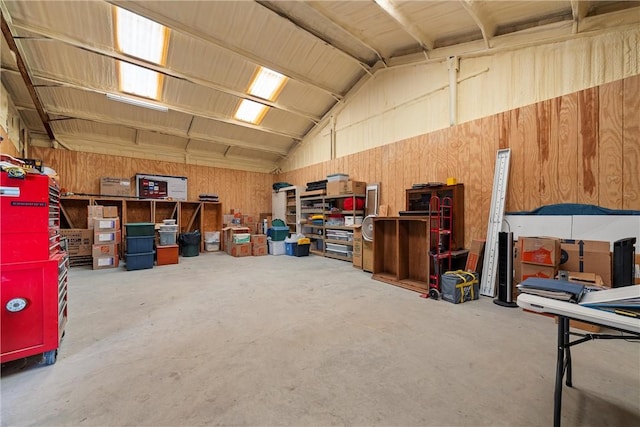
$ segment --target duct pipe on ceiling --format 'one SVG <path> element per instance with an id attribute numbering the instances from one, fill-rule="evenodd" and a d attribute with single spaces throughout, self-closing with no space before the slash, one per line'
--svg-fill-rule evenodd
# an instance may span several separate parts
<path id="1" fill-rule="evenodd" d="M 456 56 L 451 56 L 447 59 L 447 63 L 449 74 L 449 95 L 450 93 L 449 110 L 450 126 L 453 126 L 457 124 L 457 77 L 459 69 L 459 58 Z"/>

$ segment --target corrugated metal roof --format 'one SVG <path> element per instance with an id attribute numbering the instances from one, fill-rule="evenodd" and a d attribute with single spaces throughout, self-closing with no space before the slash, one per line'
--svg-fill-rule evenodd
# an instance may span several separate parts
<path id="1" fill-rule="evenodd" d="M 9 30 L 26 65 L 26 71 L 45 110 L 56 138 L 66 148 L 123 155 L 128 149 L 133 156 L 143 153 L 159 158 L 158 151 L 171 151 L 171 158 L 206 164 L 262 171 L 275 170 L 280 160 L 346 96 L 380 68 L 422 61 L 443 61 L 450 55 L 460 55 L 492 48 L 502 35 L 531 34 L 529 43 L 538 39 L 548 42 L 559 33 L 544 30 L 557 22 L 573 23 L 574 31 L 580 31 L 579 20 L 628 7 L 638 15 L 640 2 L 608 1 L 406 1 L 402 0 L 281 2 L 277 1 L 111 1 L 2 1 L 0 5 Z M 171 29 L 165 65 L 149 64 L 119 53 L 114 46 L 113 5 L 117 5 L 161 23 Z M 161 112 L 107 100 L 106 93 L 118 94 L 117 61 L 126 61 L 161 73 L 164 77 L 159 104 L 168 106 L 169 112 Z M 6 87 L 31 134 L 46 136 L 45 129 L 5 39 L 1 44 L 2 84 Z M 262 101 L 245 93 L 251 79 L 261 65 L 284 74 L 289 78 L 279 96 L 274 101 Z M 234 119 L 235 110 L 243 98 L 262 102 L 270 108 L 259 125 L 250 125 Z"/>

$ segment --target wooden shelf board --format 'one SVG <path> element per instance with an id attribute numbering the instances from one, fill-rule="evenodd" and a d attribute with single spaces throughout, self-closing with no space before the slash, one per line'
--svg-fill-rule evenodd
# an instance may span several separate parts
<path id="1" fill-rule="evenodd" d="M 324 236 L 313 234 L 305 234 L 305 237 L 312 239 L 319 240 L 325 240 Z"/>
<path id="2" fill-rule="evenodd" d="M 352 258 L 345 255 L 346 256 L 337 255 L 328 253 L 324 253 L 324 256 L 328 258 L 336 259 L 345 261 L 352 262 Z"/>
<path id="3" fill-rule="evenodd" d="M 421 293 L 428 292 L 429 287 L 428 283 L 414 280 L 408 279 L 397 280 L 395 275 L 387 273 L 376 273 L 372 275 L 372 279 L 407 289 L 417 292 Z"/>
<path id="4" fill-rule="evenodd" d="M 341 226 L 325 225 L 324 227 L 325 229 L 344 230 L 352 231 L 355 227 L 353 226 Z"/>
<path id="5" fill-rule="evenodd" d="M 328 243 L 342 244 L 343 245 L 349 246 L 353 246 L 353 241 L 339 240 L 335 239 L 331 239 L 325 238 L 324 240 Z"/>

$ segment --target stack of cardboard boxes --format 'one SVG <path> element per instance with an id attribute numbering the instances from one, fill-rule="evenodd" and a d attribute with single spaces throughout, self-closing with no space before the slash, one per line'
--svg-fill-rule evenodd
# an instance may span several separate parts
<path id="1" fill-rule="evenodd" d="M 99 206 L 88 206 L 88 222 L 89 227 L 93 232 L 93 243 L 92 247 L 93 269 L 102 269 L 119 267 L 119 245 L 121 241 L 121 229 L 120 220 L 118 216 L 117 207 L 113 206 Z"/>
<path id="2" fill-rule="evenodd" d="M 240 235 L 244 235 L 250 233 L 249 228 L 245 227 L 238 226 L 234 227 L 223 227 L 223 236 L 224 250 L 230 255 L 236 257 L 251 256 L 251 241 L 243 242 L 238 241 L 237 236 Z"/>
<path id="3" fill-rule="evenodd" d="M 263 223 L 261 219 L 258 215 L 254 214 L 244 214 L 234 209 L 229 210 L 232 213 L 223 215 L 223 227 L 243 227 L 248 228 L 250 234 L 257 234 L 263 231 Z"/>
<path id="4" fill-rule="evenodd" d="M 254 256 L 258 256 L 267 255 L 267 237 L 263 234 L 250 234 L 248 241 L 244 241 L 247 234 L 249 234 L 251 229 L 248 227 L 224 227 L 222 233 L 223 237 L 224 249 L 228 254 L 235 257 Z"/>
<path id="5" fill-rule="evenodd" d="M 560 239 L 555 238 L 537 237 L 521 237 L 518 241 L 517 252 L 517 259 L 515 265 L 517 284 L 530 277 L 547 278 L 553 278 L 557 275 L 560 263 L 561 248 L 560 247 Z"/>
<path id="6" fill-rule="evenodd" d="M 610 249 L 610 242 L 602 241 L 577 240 L 531 237 L 520 237 L 517 243 L 515 253 L 515 280 L 516 284 L 530 277 L 555 278 L 559 271 L 566 272 L 566 280 L 609 287 L 612 283 L 612 259 Z M 601 328 L 593 325 L 572 320 L 570 326 L 597 333 Z"/>
<path id="7" fill-rule="evenodd" d="M 262 256 L 268 254 L 267 245 L 267 236 L 263 234 L 251 234 L 251 256 Z"/>

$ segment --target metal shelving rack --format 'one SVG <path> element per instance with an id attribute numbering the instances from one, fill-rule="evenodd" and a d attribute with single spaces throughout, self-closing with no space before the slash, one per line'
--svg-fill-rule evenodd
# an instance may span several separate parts
<path id="1" fill-rule="evenodd" d="M 350 262 L 353 256 L 353 226 L 333 225 L 327 224 L 326 217 L 334 207 L 340 209 L 340 213 L 346 216 L 364 216 L 364 209 L 356 209 L 344 210 L 344 201 L 350 197 L 352 200 L 352 207 L 357 208 L 356 199 L 361 198 L 365 199 L 365 194 L 344 194 L 340 195 L 317 195 L 300 197 L 300 211 L 301 217 L 308 217 L 314 214 L 322 214 L 325 218 L 322 225 L 305 222 L 301 223 L 302 233 L 312 240 L 312 249 L 309 251 L 314 254 Z"/>

